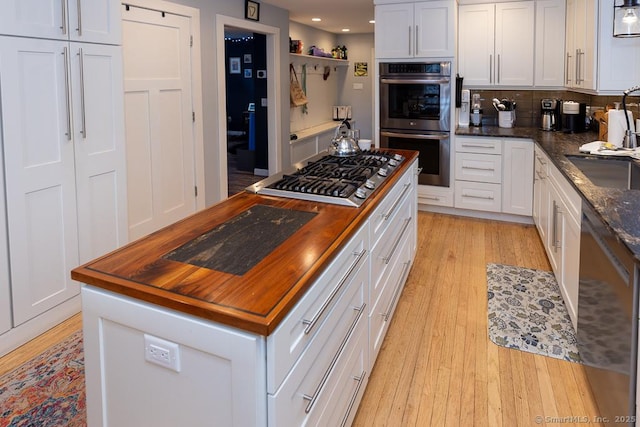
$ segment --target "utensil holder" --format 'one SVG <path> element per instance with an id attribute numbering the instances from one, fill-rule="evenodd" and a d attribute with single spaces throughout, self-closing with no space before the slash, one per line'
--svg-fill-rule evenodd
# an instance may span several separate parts
<path id="1" fill-rule="evenodd" d="M 498 123 L 499 127 L 504 128 L 511 128 L 514 126 L 515 118 L 515 112 L 513 111 L 499 111 L 498 114 Z"/>

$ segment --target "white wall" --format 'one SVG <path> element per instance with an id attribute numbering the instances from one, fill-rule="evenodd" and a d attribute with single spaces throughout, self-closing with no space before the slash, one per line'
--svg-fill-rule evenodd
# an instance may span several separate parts
<path id="1" fill-rule="evenodd" d="M 205 202 L 207 206 L 221 200 L 220 187 L 220 175 L 218 154 L 220 144 L 226 145 L 226 141 L 218 141 L 218 97 L 226 94 L 218 94 L 218 82 L 216 58 L 216 15 L 218 14 L 240 19 L 244 19 L 244 2 L 237 0 L 175 0 L 171 2 L 199 9 L 200 13 L 202 75 L 203 99 L 203 122 L 205 169 Z M 280 28 L 281 70 L 288 70 L 289 59 L 288 54 L 289 12 L 265 3 L 261 3 L 260 12 L 260 23 L 266 25 Z M 287 102 L 283 102 L 280 114 L 282 133 L 282 152 L 283 160 L 281 164 L 291 164 L 288 160 L 289 154 L 288 144 L 289 112 Z M 287 101 L 289 97 L 289 87 L 288 72 L 283 72 L 280 77 L 282 101 Z"/>

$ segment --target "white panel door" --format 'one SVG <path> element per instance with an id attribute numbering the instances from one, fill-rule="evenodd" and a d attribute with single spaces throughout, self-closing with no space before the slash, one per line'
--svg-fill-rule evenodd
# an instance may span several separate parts
<path id="1" fill-rule="evenodd" d="M 16 326 L 79 293 L 79 285 L 70 279 L 70 270 L 78 265 L 78 246 L 74 156 L 71 128 L 68 70 L 69 48 L 66 42 L 8 37 L 0 37 L 0 87 L 2 91 L 2 124 L 6 187 L 8 225 L 14 322 Z"/>
<path id="2" fill-rule="evenodd" d="M 414 47 L 412 39 L 413 30 L 413 15 L 414 11 L 413 4 L 385 4 L 375 6 L 375 52 L 376 58 L 404 58 L 413 57 Z"/>
<path id="3" fill-rule="evenodd" d="M 453 57 L 455 54 L 454 35 L 455 31 L 455 10 L 456 4 L 448 0 L 442 1 L 433 1 L 416 3 L 414 17 L 415 21 L 416 57 Z"/>
<path id="4" fill-rule="evenodd" d="M 482 4 L 478 5 L 467 5 L 459 6 L 459 24 L 458 28 L 459 36 L 458 48 L 459 64 L 459 73 L 464 79 L 464 84 L 469 86 L 494 84 L 494 41 L 495 37 L 494 26 L 495 15 L 494 11 L 495 7 L 493 4 Z"/>
<path id="5" fill-rule="evenodd" d="M 500 85 L 507 85 L 532 86 L 534 81 L 534 21 L 535 17 L 534 2 L 525 1 L 523 2 L 497 3 L 495 8 L 495 82 Z"/>
<path id="6" fill-rule="evenodd" d="M 123 31 L 124 77 L 127 155 L 129 238 L 133 240 L 183 218 L 196 211 L 194 139 L 192 112 L 190 49 L 190 25 L 189 18 L 133 7 L 123 11 Z"/>
<path id="7" fill-rule="evenodd" d="M 9 262 L 7 249 L 8 247 L 8 239 L 6 231 L 6 214 L 4 175 L 0 173 L 0 335 L 12 328 L 12 323 L 11 296 L 10 289 Z M 3 153 L 0 149 L 0 164 L 3 164 Z M 2 135 L 0 135 L 0 148 L 2 145 Z"/>
<path id="8" fill-rule="evenodd" d="M 122 44 L 121 5 L 119 0 L 68 0 L 68 16 L 69 36 L 71 40 L 99 43 L 112 44 Z"/>
<path id="9" fill-rule="evenodd" d="M 71 43 L 70 49 L 73 117 L 73 139 L 75 143 L 76 176 L 80 262 L 84 263 L 115 249 L 128 241 L 128 227 L 126 213 L 126 161 L 124 131 L 124 119 L 121 48 L 117 46 Z"/>

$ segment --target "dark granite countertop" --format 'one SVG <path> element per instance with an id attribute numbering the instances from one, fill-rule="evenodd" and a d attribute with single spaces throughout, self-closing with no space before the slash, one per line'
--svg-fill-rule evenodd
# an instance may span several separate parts
<path id="1" fill-rule="evenodd" d="M 552 161 L 572 184 L 586 202 L 590 204 L 600 216 L 604 222 L 630 251 L 638 262 L 640 262 L 640 190 L 627 190 L 599 187 L 591 183 L 580 170 L 567 159 L 566 155 L 584 154 L 579 153 L 579 148 L 582 144 L 598 140 L 598 133 L 590 132 L 571 134 L 560 132 L 549 132 L 534 128 L 517 127 L 513 128 L 501 128 L 494 126 L 456 128 L 456 135 L 510 138 L 525 138 L 532 139 L 545 151 Z"/>

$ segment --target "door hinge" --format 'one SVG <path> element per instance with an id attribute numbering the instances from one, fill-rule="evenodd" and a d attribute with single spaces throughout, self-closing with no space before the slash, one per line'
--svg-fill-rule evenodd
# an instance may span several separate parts
<path id="1" fill-rule="evenodd" d="M 195 197 L 199 196 L 198 195 L 198 188 L 196 185 L 194 188 Z"/>
<path id="2" fill-rule="evenodd" d="M 193 35 L 191 35 L 190 38 L 190 47 L 193 47 Z"/>
<path id="3" fill-rule="evenodd" d="M 195 111 L 192 111 L 192 121 L 195 122 Z"/>

